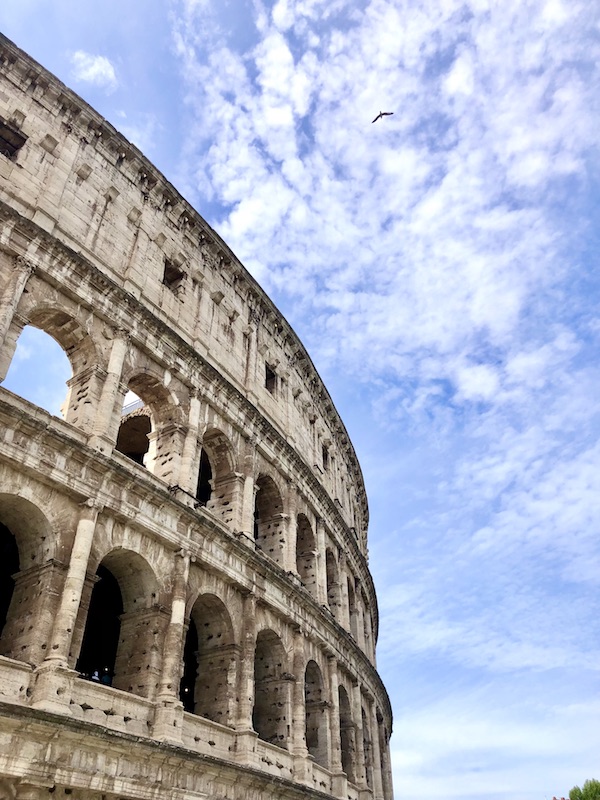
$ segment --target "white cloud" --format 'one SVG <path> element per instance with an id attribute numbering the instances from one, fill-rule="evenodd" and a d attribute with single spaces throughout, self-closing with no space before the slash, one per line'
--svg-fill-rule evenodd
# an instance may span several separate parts
<path id="1" fill-rule="evenodd" d="M 75 81 L 79 82 L 88 83 L 108 91 L 114 91 L 118 84 L 115 68 L 111 62 L 107 57 L 98 55 L 93 55 L 82 50 L 78 50 L 72 54 L 71 58 L 72 70 L 72 75 Z"/>

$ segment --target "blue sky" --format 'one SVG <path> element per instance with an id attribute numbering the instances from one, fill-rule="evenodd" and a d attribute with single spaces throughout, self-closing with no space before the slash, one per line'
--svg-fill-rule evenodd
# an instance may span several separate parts
<path id="1" fill-rule="evenodd" d="M 75 90 L 141 148 L 222 236 L 277 303 L 308 348 L 351 434 L 364 471 L 371 508 L 370 561 L 378 589 L 382 624 L 377 660 L 394 708 L 393 764 L 398 799 L 535 800 L 565 794 L 575 784 L 600 775 L 600 538 L 599 205 L 600 5 L 576 0 L 375 0 L 351 3 L 334 0 L 171 0 L 105 0 L 84 6 L 64 0 L 5 0 L 0 7 L 0 29 Z M 32 339 L 21 346 L 7 384 L 35 396 L 31 380 L 42 344 Z M 35 402 L 60 404 L 62 385 Z M 372 125 L 379 109 L 395 113 Z"/>

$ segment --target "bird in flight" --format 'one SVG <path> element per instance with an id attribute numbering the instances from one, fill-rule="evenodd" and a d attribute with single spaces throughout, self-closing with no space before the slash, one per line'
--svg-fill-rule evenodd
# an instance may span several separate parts
<path id="1" fill-rule="evenodd" d="M 373 123 L 385 116 L 389 116 L 393 115 L 394 112 L 384 112 L 380 111 L 378 115 L 376 117 L 372 122 Z"/>

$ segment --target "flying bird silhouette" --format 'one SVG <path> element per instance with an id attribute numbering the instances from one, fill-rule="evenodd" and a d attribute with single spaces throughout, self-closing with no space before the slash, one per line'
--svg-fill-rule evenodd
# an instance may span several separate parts
<path id="1" fill-rule="evenodd" d="M 394 112 L 384 112 L 380 111 L 378 115 L 376 117 L 372 122 L 373 123 L 377 121 L 383 117 L 393 115 Z"/>

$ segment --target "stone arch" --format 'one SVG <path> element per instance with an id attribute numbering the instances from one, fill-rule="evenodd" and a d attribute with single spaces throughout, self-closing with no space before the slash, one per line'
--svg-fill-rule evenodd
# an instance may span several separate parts
<path id="1" fill-rule="evenodd" d="M 348 780 L 354 783 L 356 779 L 355 759 L 356 755 L 356 744 L 355 740 L 356 732 L 354 722 L 352 716 L 350 703 L 347 692 L 343 686 L 339 686 L 338 690 L 340 734 L 342 769 L 346 773 Z"/>
<path id="2" fill-rule="evenodd" d="M 180 697 L 186 710 L 224 725 L 233 725 L 236 648 L 232 623 L 230 615 L 221 599 L 211 594 L 202 594 L 196 600 L 191 610 L 184 651 L 184 667 L 180 690 Z"/>
<path id="3" fill-rule="evenodd" d="M 384 722 L 381 712 L 377 709 L 376 713 L 377 731 L 379 747 L 381 777 L 384 797 L 391 797 L 393 792 L 392 787 L 391 775 L 389 761 L 389 742 L 390 736 Z"/>
<path id="4" fill-rule="evenodd" d="M 285 650 L 277 634 L 270 629 L 259 631 L 256 642 L 254 666 L 254 706 L 252 715 L 253 727 L 260 739 L 286 749 L 289 736 L 289 683 L 287 679 Z"/>
<path id="5" fill-rule="evenodd" d="M 321 671 L 315 660 L 310 660 L 307 665 L 305 672 L 304 686 L 305 706 L 305 727 L 306 745 L 309 753 L 317 763 L 326 768 L 328 767 L 328 704 L 325 697 L 323 680 Z"/>
<path id="6" fill-rule="evenodd" d="M 355 583 L 352 576 L 348 575 L 347 578 L 348 604 L 348 608 L 350 628 L 350 632 L 354 639 L 358 642 L 358 611 L 355 587 Z"/>
<path id="7" fill-rule="evenodd" d="M 316 542 L 315 535 L 308 519 L 303 513 L 297 515 L 296 554 L 296 568 L 303 584 L 310 591 L 313 596 L 316 596 L 317 577 L 316 572 Z"/>
<path id="8" fill-rule="evenodd" d="M 362 588 L 360 590 L 360 596 L 363 612 L 362 616 L 363 620 L 364 649 L 367 654 L 371 654 L 373 652 L 372 629 L 372 619 L 366 594 Z"/>
<path id="9" fill-rule="evenodd" d="M 284 525 L 283 503 L 281 494 L 273 478 L 265 474 L 261 474 L 255 483 L 254 530 L 254 536 L 257 547 L 263 551 L 282 567 L 284 563 L 285 534 Z"/>
<path id="10" fill-rule="evenodd" d="M 340 595 L 339 572 L 337 562 L 333 551 L 329 548 L 326 549 L 326 565 L 327 597 L 328 606 L 333 615 L 338 619 L 340 608 Z"/>
<path id="11" fill-rule="evenodd" d="M 7 341 L 7 349 L 2 360 L 8 362 L 2 365 L 1 375 L 5 375 L 20 337 L 28 326 L 43 332 L 59 345 L 70 365 L 71 374 L 66 382 L 65 399 L 61 407 L 62 414 L 67 422 L 88 431 L 92 424 L 101 388 L 97 368 L 99 358 L 97 348 L 85 326 L 63 308 L 55 304 L 39 303 L 27 311 L 24 317 L 15 315 Z"/>
<path id="12" fill-rule="evenodd" d="M 159 585 L 153 570 L 143 556 L 131 550 L 119 547 L 112 550 L 103 557 L 91 582 L 93 584 L 77 667 L 85 676 L 93 676 L 95 672 L 117 688 L 146 697 L 154 697 L 159 677 L 161 645 L 168 618 L 165 611 L 159 604 Z"/>
<path id="13" fill-rule="evenodd" d="M 368 715 L 364 707 L 361 707 L 362 731 L 362 737 L 365 775 L 367 786 L 371 789 L 373 789 L 373 752 Z"/>
<path id="14" fill-rule="evenodd" d="M 224 524 L 230 526 L 234 524 L 236 509 L 241 503 L 241 487 L 235 471 L 235 463 L 233 449 L 227 436 L 219 428 L 211 427 L 204 433 L 202 445 L 202 454 L 206 456 L 209 463 L 211 472 L 210 481 L 210 494 L 206 503 L 206 508 L 219 517 Z M 199 465 L 202 469 L 202 459 Z"/>
<path id="15" fill-rule="evenodd" d="M 64 577 L 64 569 L 55 557 L 56 553 L 56 541 L 50 521 L 36 505 L 22 497 L 10 494 L 0 494 L 0 549 L 2 560 L 0 564 L 0 654 L 37 665 L 44 659 L 59 595 Z"/>
<path id="16" fill-rule="evenodd" d="M 175 401 L 173 394 L 165 386 L 161 377 L 147 369 L 141 372 L 135 372 L 126 379 L 126 387 L 140 399 L 141 405 L 137 404 L 130 412 L 125 404 L 116 437 L 116 449 L 144 466 L 153 474 L 169 483 L 175 484 L 177 479 L 178 460 L 183 447 L 183 431 L 181 410 Z"/>

